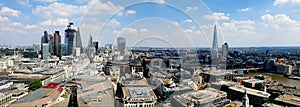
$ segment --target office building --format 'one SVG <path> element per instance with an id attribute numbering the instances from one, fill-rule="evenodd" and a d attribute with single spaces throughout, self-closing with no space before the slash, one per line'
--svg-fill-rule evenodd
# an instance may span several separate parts
<path id="1" fill-rule="evenodd" d="M 59 33 L 59 31 L 55 31 L 54 36 L 54 55 L 59 56 L 59 54 L 61 50 L 59 49 L 61 49 L 59 44 L 61 44 L 61 37 Z"/>
<path id="2" fill-rule="evenodd" d="M 120 54 L 125 54 L 125 53 L 126 39 L 123 37 L 117 37 L 117 45 L 118 49 L 120 52 Z"/>
<path id="3" fill-rule="evenodd" d="M 76 47 L 75 50 L 75 56 L 79 56 L 81 52 L 81 48 Z"/>
<path id="4" fill-rule="evenodd" d="M 73 55 L 75 50 L 76 44 L 76 36 L 77 32 L 75 27 L 74 27 L 73 23 L 69 23 L 69 25 L 68 25 L 66 30 L 65 28 L 65 42 L 67 45 L 67 55 Z"/>
<path id="5" fill-rule="evenodd" d="M 154 93 L 150 87 L 122 87 L 122 89 L 124 96 L 122 98 L 122 102 L 124 107 L 154 107 L 157 99 L 156 95 Z"/>
<path id="6" fill-rule="evenodd" d="M 221 91 L 220 91 L 216 89 L 211 88 L 207 88 L 204 90 L 193 91 L 185 93 L 178 95 L 174 95 L 171 100 L 171 106 L 174 107 L 209 107 L 215 105 L 222 106 L 229 103 L 230 102 L 227 98 L 226 100 L 227 94 L 228 93 Z"/>
<path id="7" fill-rule="evenodd" d="M 59 45 L 60 49 L 59 53 L 59 57 L 68 55 L 68 51 L 67 44 L 66 43 L 62 43 L 60 44 Z"/>
<path id="8" fill-rule="evenodd" d="M 88 47 L 92 47 L 93 45 L 93 39 L 92 35 L 89 36 Z"/>
<path id="9" fill-rule="evenodd" d="M 255 106 L 260 106 L 265 103 L 269 101 L 269 97 L 272 95 L 266 92 L 257 90 L 236 85 L 236 86 L 229 87 L 227 97 L 233 101 L 237 100 L 238 101 L 243 101 L 243 99 L 242 99 L 245 95 L 245 90 L 247 90 L 247 97 L 249 97 L 249 104 L 254 106 L 257 107 Z"/>
<path id="10" fill-rule="evenodd" d="M 42 59 L 48 59 L 49 57 L 49 44 L 47 43 L 43 43 L 42 46 Z"/>
<path id="11" fill-rule="evenodd" d="M 222 46 L 222 60 L 227 60 L 228 53 L 228 49 L 229 47 L 228 43 L 224 43 Z"/>
<path id="12" fill-rule="evenodd" d="M 292 66 L 291 65 L 281 64 L 283 63 L 278 63 L 277 68 L 277 73 L 287 75 L 291 75 L 292 73 Z"/>
<path id="13" fill-rule="evenodd" d="M 76 34 L 76 47 L 79 48 L 80 48 L 80 53 L 84 52 L 83 51 L 82 43 L 81 39 L 80 30 L 78 26 Z"/>
<path id="14" fill-rule="evenodd" d="M 49 53 L 52 55 L 54 55 L 54 36 L 52 34 L 48 34 L 48 39 L 49 49 Z"/>
<path id="15" fill-rule="evenodd" d="M 215 24 L 214 26 L 213 41 L 213 42 L 211 50 L 211 60 L 219 59 L 218 58 L 218 38 L 217 31 L 217 27 Z"/>
<path id="16" fill-rule="evenodd" d="M 93 44 L 94 49 L 95 48 L 96 53 L 97 53 L 99 46 L 99 45 L 98 41 L 94 41 Z"/>
<path id="17" fill-rule="evenodd" d="M 41 44 L 44 43 L 48 43 L 48 35 L 47 31 L 44 31 L 44 34 L 41 39 Z"/>

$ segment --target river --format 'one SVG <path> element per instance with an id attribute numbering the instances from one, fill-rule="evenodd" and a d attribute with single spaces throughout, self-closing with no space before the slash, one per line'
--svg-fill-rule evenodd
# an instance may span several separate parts
<path id="1" fill-rule="evenodd" d="M 243 75 L 245 76 L 249 76 L 262 75 L 266 75 L 272 77 L 272 80 L 277 81 L 281 83 L 286 84 L 291 86 L 295 86 L 299 88 L 300 86 L 300 80 L 297 80 L 289 79 L 281 75 L 277 74 L 268 73 L 256 72 L 248 72 L 250 73 Z"/>

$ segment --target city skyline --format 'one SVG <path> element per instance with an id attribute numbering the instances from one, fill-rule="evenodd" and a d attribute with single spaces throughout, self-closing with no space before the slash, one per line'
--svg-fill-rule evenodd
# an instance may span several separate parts
<path id="1" fill-rule="evenodd" d="M 127 34 L 130 36 L 135 35 L 141 35 L 146 32 L 149 35 L 157 35 L 162 38 L 165 33 L 170 34 L 180 34 L 184 35 L 189 39 L 183 38 L 188 41 L 192 40 L 191 44 L 177 44 L 185 46 L 193 44 L 196 47 L 211 47 L 213 32 L 213 28 L 214 18 L 217 22 L 220 31 L 219 44 L 228 42 L 231 47 L 287 46 L 299 46 L 300 44 L 298 41 L 300 38 L 296 34 L 300 33 L 298 29 L 300 29 L 299 14 L 295 14 L 299 11 L 299 2 L 291 0 L 276 0 L 258 1 L 254 0 L 240 1 L 231 1 L 203 0 L 203 5 L 197 4 L 204 7 L 200 7 L 189 5 L 194 3 L 188 3 L 182 7 L 177 7 L 180 11 L 168 8 L 165 4 L 173 4 L 166 0 L 156 0 L 157 4 L 148 6 L 163 12 L 155 11 L 149 15 L 147 11 L 140 6 L 132 6 L 124 7 L 124 1 L 112 0 L 114 1 L 80 0 L 74 2 L 55 0 L 38 0 L 30 1 L 26 1 L 4 1 L 0 3 L 0 23 L 7 26 L 0 28 L 0 45 L 31 45 L 35 43 L 40 43 L 40 38 L 45 30 L 52 34 L 57 30 L 63 32 L 69 22 L 74 22 L 76 26 L 80 27 L 83 45 L 87 44 L 90 33 L 103 47 L 106 42 L 116 42 L 115 37 L 121 35 L 123 36 Z M 205 7 L 205 5 L 211 13 L 203 13 L 201 18 L 203 18 L 202 23 L 194 23 L 198 20 L 180 14 L 190 12 L 192 14 Z M 167 25 L 171 26 L 172 30 L 168 31 L 159 27 L 155 28 L 159 21 L 163 21 Z M 114 16 L 108 21 L 98 16 L 109 17 Z M 144 20 L 146 17 L 156 17 L 157 19 Z M 174 44 L 175 39 L 168 37 L 169 41 Z M 101 25 L 106 22 L 107 27 L 103 27 L 101 32 Z M 96 22 L 94 25 L 89 23 L 89 21 Z M 154 32 L 158 30 L 164 30 L 164 32 Z M 203 31 L 207 37 L 207 41 L 203 35 Z M 87 17 L 92 14 L 97 17 Z M 198 42 L 193 40 L 199 40 L 202 44 L 198 44 Z M 164 12 L 169 14 L 163 16 Z M 97 5 L 97 8 L 90 7 Z M 142 26 L 149 23 L 149 26 Z M 150 25 L 151 21 L 155 24 Z M 173 16 L 182 16 L 175 18 Z M 208 23 L 203 22 L 208 20 Z M 177 46 L 176 41 L 174 46 Z M 87 32 L 87 29 L 91 30 Z M 179 33 L 175 32 L 179 30 Z"/>

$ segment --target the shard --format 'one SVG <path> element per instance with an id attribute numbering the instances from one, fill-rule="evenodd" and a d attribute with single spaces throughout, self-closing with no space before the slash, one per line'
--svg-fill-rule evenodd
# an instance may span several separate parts
<path id="1" fill-rule="evenodd" d="M 213 42 L 211 50 L 211 59 L 214 60 L 214 59 L 218 59 L 218 38 L 216 25 L 214 25 L 213 41 Z"/>

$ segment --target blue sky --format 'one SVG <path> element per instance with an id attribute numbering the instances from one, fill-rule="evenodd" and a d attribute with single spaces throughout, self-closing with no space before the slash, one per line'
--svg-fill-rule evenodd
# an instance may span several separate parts
<path id="1" fill-rule="evenodd" d="M 122 0 L 76 0 L 72 1 L 66 0 L 2 0 L 0 3 L 0 45 L 31 45 L 35 43 L 39 43 L 44 30 L 51 34 L 56 30 L 60 31 L 62 36 L 64 35 L 64 30 L 69 22 L 74 22 L 76 26 L 80 27 L 83 43 L 85 44 L 89 35 L 92 35 L 95 40 L 99 41 L 101 45 L 112 42 L 114 44 L 116 36 L 123 36 L 127 38 L 127 42 L 129 46 L 139 45 L 144 46 L 163 46 L 166 44 L 173 45 L 173 47 L 211 47 L 213 25 L 217 23 L 220 44 L 228 42 L 230 46 L 236 47 L 261 46 L 300 46 L 300 0 L 144 0 L 131 0 L 130 2 Z"/>

